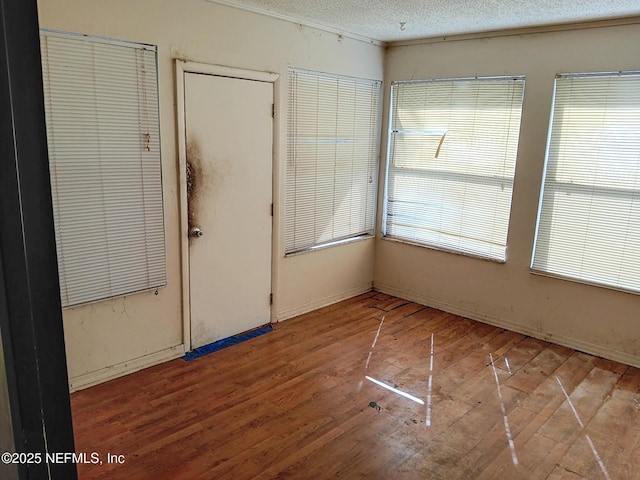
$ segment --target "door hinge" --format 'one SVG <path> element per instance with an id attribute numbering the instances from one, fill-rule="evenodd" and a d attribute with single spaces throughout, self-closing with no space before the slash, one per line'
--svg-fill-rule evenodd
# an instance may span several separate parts
<path id="1" fill-rule="evenodd" d="M 273 305 L 273 293 L 270 293 L 269 300 L 270 303 L 268 304 Z"/>
<path id="2" fill-rule="evenodd" d="M 274 205 L 275 204 L 271 203 L 271 215 L 273 218 L 274 214 Z"/>
<path id="3" fill-rule="evenodd" d="M 276 104 L 272 103 L 272 107 L 271 112 L 272 118 L 275 118 L 275 105 Z"/>

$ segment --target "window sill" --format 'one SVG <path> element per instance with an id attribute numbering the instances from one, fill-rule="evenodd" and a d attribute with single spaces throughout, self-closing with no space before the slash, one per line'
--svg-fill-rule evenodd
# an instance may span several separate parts
<path id="1" fill-rule="evenodd" d="M 545 277 L 574 283 L 591 287 L 602 288 L 628 294 L 636 295 L 640 295 L 640 290 L 627 289 L 598 282 L 585 280 L 568 276 L 551 273 L 540 270 L 531 269 L 529 271 L 530 274 L 541 277 Z"/>
<path id="2" fill-rule="evenodd" d="M 448 253 L 471 258 L 487 261 L 494 263 L 501 264 L 505 264 L 506 260 L 497 259 L 493 258 L 470 253 L 458 251 L 451 249 L 424 244 L 390 236 L 382 235 L 380 240 L 404 244 L 424 248 L 435 251 Z"/>
<path id="3" fill-rule="evenodd" d="M 285 258 L 299 255 L 315 251 L 333 247 L 342 245 L 352 243 L 363 241 L 375 238 L 373 234 L 364 234 L 357 236 L 329 242 L 286 253 L 284 254 Z"/>

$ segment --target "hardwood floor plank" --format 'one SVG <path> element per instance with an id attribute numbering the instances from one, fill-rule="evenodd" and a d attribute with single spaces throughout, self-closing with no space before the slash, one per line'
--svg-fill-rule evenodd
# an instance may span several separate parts
<path id="1" fill-rule="evenodd" d="M 569 447 L 537 433 L 540 429 L 566 400 L 554 376 L 562 378 L 567 390 L 572 391 L 588 374 L 592 370 L 597 358 L 584 354 L 575 352 L 530 394 L 520 401 L 515 409 L 509 413 L 514 441 L 519 463 L 517 471 L 513 471 L 513 465 L 504 462 L 488 465 L 478 479 L 489 480 L 499 478 L 546 479 Z M 506 451 L 502 453 L 504 458 L 508 458 Z"/>
<path id="2" fill-rule="evenodd" d="M 496 360 L 496 367 L 514 374 L 521 370 L 523 366 L 527 364 L 548 346 L 548 342 L 529 337 L 525 337 L 520 341 L 504 352 L 496 352 L 502 357 Z"/>
<path id="3" fill-rule="evenodd" d="M 619 378 L 619 374 L 594 367 L 580 384 L 572 391 L 566 391 L 564 384 L 559 383 L 558 387 L 561 391 L 565 390 L 569 397 L 554 413 L 545 424 L 537 432 L 561 443 L 573 443 L 567 440 L 576 438 L 590 421 L 602 404 L 605 398 L 609 394 Z M 558 382 L 563 381 L 557 375 Z"/>
<path id="4" fill-rule="evenodd" d="M 510 387 L 530 393 L 536 389 L 541 383 L 573 353 L 571 349 L 557 345 L 550 344 L 507 381 Z"/>
<path id="5" fill-rule="evenodd" d="M 556 467 L 548 478 L 548 480 L 584 480 L 584 477 L 574 472 L 569 471 L 563 468 L 558 466 Z"/>
<path id="6" fill-rule="evenodd" d="M 587 478 L 605 478 L 603 470 L 607 471 L 610 478 L 623 479 L 639 478 L 640 473 L 640 432 L 637 427 L 640 422 L 640 407 L 636 402 L 640 397 L 640 369 L 628 367 L 610 394 L 606 396 L 598 410 L 584 430 L 585 441 L 574 444 L 560 463 L 562 467 L 581 474 Z M 622 369 L 616 368 L 615 373 Z M 602 367 L 601 362 L 596 363 Z"/>

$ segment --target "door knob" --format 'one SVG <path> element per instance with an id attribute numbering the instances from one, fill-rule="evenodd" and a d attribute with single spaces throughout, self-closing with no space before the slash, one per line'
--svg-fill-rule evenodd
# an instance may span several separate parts
<path id="1" fill-rule="evenodd" d="M 196 238 L 203 236 L 203 232 L 200 228 L 196 227 L 192 227 L 189 232 L 189 236 Z"/>

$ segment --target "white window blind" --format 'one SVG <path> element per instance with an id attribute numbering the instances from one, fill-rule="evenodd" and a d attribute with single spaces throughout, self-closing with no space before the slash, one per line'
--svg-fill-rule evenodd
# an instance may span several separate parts
<path id="1" fill-rule="evenodd" d="M 70 306 L 166 285 L 166 279 L 156 59 L 155 47 L 83 36 L 41 31 L 41 46 L 48 144 L 62 305 Z"/>
<path id="2" fill-rule="evenodd" d="M 506 245 L 525 79 L 519 77 L 392 82 L 391 95 L 385 232 L 386 236 L 441 249 L 503 261 L 506 257 Z"/>
<path id="3" fill-rule="evenodd" d="M 640 72 L 619 74 L 597 74 L 561 75 L 556 79 L 554 104 L 532 266 L 533 270 L 584 282 L 632 291 L 640 293 Z"/>
<path id="4" fill-rule="evenodd" d="M 289 253 L 347 238 L 373 233 L 375 215 L 377 167 L 379 150 L 380 86 L 382 82 L 293 69 L 289 73 L 288 145 L 286 179 L 285 250 Z"/>

